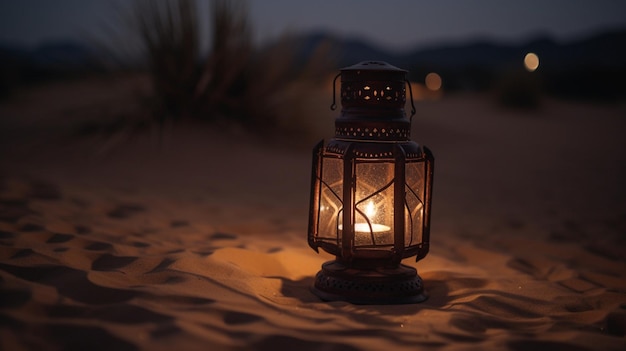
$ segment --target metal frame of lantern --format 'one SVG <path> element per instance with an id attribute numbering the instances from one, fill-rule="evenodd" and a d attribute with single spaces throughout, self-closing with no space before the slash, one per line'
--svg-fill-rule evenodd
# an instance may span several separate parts
<path id="1" fill-rule="evenodd" d="M 411 121 L 406 118 L 404 107 L 406 100 L 406 71 L 383 62 L 367 61 L 341 69 L 335 80 L 341 75 L 341 96 L 342 112 L 335 122 L 336 127 L 335 138 L 318 143 L 313 152 L 313 158 L 308 240 L 309 246 L 318 252 L 319 248 L 336 256 L 335 260 L 324 263 L 316 276 L 312 292 L 325 301 L 341 300 L 359 304 L 397 304 L 422 302 L 427 298 L 422 281 L 415 268 L 401 264 L 401 259 L 416 256 L 416 262 L 425 257 L 429 249 L 431 200 L 434 159 L 430 150 L 410 140 Z M 411 119 L 415 110 L 413 105 Z"/>

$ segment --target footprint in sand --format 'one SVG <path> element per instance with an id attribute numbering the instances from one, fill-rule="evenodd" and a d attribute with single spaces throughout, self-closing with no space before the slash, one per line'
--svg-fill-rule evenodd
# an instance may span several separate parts
<path id="1" fill-rule="evenodd" d="M 348 344 L 325 341 L 315 341 L 307 339 L 303 339 L 286 335 L 270 335 L 256 342 L 250 346 L 250 349 L 257 350 L 329 350 L 352 351 L 360 350 L 360 349 Z"/>
<path id="2" fill-rule="evenodd" d="M 127 341 L 112 334 L 104 328 L 100 326 L 91 326 L 79 325 L 74 323 L 70 324 L 56 323 L 43 326 L 47 331 L 44 336 L 53 340 L 50 344 L 72 345 L 68 349 L 77 350 L 103 349 L 123 351 L 134 351 L 139 350 L 138 346 Z"/>
<path id="3" fill-rule="evenodd" d="M 237 239 L 237 235 L 233 234 L 220 232 L 216 232 L 210 236 L 210 239 L 217 240 L 233 240 Z"/>
<path id="4" fill-rule="evenodd" d="M 75 236 L 71 234 L 54 234 L 45 242 L 48 243 L 53 243 L 51 244 L 58 243 L 64 243 L 74 239 Z"/>
<path id="5" fill-rule="evenodd" d="M 0 291 L 0 308 L 17 308 L 23 305 L 31 299 L 31 294 L 29 291 L 17 290 L 15 289 L 5 288 Z"/>
<path id="6" fill-rule="evenodd" d="M 92 231 L 90 227 L 82 225 L 75 225 L 74 228 L 77 234 L 81 235 L 85 235 L 91 233 L 91 231 Z"/>
<path id="7" fill-rule="evenodd" d="M 21 249 L 11 256 L 10 259 L 15 259 L 27 257 L 32 255 L 35 253 L 32 249 L 28 248 L 24 249 Z"/>
<path id="8" fill-rule="evenodd" d="M 622 304 L 619 308 L 614 310 L 607 315 L 606 320 L 606 327 L 608 332 L 613 335 L 617 336 L 622 337 L 626 336 L 626 304 Z"/>
<path id="9" fill-rule="evenodd" d="M 183 227 L 188 226 L 189 226 L 189 222 L 184 220 L 172 220 L 170 223 L 170 227 L 175 228 Z"/>
<path id="10" fill-rule="evenodd" d="M 18 228 L 19 231 L 24 232 L 33 232 L 42 231 L 46 229 L 42 226 L 38 224 L 30 223 L 25 223 Z"/>
<path id="11" fill-rule="evenodd" d="M 87 272 L 60 265 L 55 265 L 35 266 L 31 267 L 25 266 L 18 266 L 2 263 L 0 263 L 0 269 L 20 279 L 50 286 L 56 288 L 59 294 L 67 297 L 79 302 L 94 305 L 107 305 L 124 302 L 136 297 L 138 293 L 130 290 L 105 287 L 97 285 L 89 280 Z"/>
<path id="12" fill-rule="evenodd" d="M 161 323 L 173 321 L 173 317 L 160 313 L 152 311 L 140 306 L 133 305 L 126 303 L 120 303 L 107 306 L 85 306 L 63 305 L 56 305 L 46 306 L 46 311 L 50 317 L 69 318 L 86 318 L 123 324 Z"/>
<path id="13" fill-rule="evenodd" d="M 163 271 L 173 264 L 176 260 L 168 258 L 164 258 L 156 267 L 146 273 L 152 273 L 161 272 Z"/>
<path id="14" fill-rule="evenodd" d="M 137 257 L 131 256 L 116 256 L 109 254 L 104 254 L 92 262 L 91 270 L 102 271 L 113 271 L 124 267 L 132 263 L 137 260 Z"/>
<path id="15" fill-rule="evenodd" d="M 153 330 L 150 333 L 151 338 L 157 339 L 165 337 L 172 335 L 180 334 L 184 330 L 174 324 L 166 324 L 164 325 L 159 325 Z"/>
<path id="16" fill-rule="evenodd" d="M 135 241 L 131 243 L 133 247 L 142 248 L 149 247 L 150 245 L 150 244 L 143 242 Z"/>
<path id="17" fill-rule="evenodd" d="M 0 246 L 14 247 L 16 234 L 11 232 L 3 231 L 0 230 Z"/>
<path id="18" fill-rule="evenodd" d="M 0 200 L 0 221 L 5 222 L 12 223 L 16 223 L 21 218 L 28 215 L 36 213 L 28 207 L 28 202 L 25 200 Z"/>
<path id="19" fill-rule="evenodd" d="M 112 245 L 108 243 L 101 242 L 95 241 L 97 242 L 92 242 L 85 246 L 84 249 L 91 251 L 103 251 L 112 250 L 113 246 Z"/>
<path id="20" fill-rule="evenodd" d="M 15 238 L 15 234 L 14 233 L 0 230 L 0 239 L 11 239 Z"/>
<path id="21" fill-rule="evenodd" d="M 213 254 L 217 248 L 212 246 L 208 246 L 206 247 L 201 247 L 194 250 L 191 250 L 191 252 L 200 256 L 203 257 L 209 256 Z"/>
<path id="22" fill-rule="evenodd" d="M 227 312 L 223 317 L 224 322 L 229 325 L 237 325 L 253 323 L 259 321 L 265 321 L 265 319 L 261 316 L 256 315 L 242 312 L 237 312 L 231 311 L 233 312 Z"/>
<path id="23" fill-rule="evenodd" d="M 513 258 L 506 263 L 509 267 L 532 276 L 536 279 L 541 280 L 545 280 L 557 283 L 561 286 L 578 293 L 587 292 L 600 286 L 579 276 L 578 272 L 562 263 L 558 263 L 545 259 L 535 259 Z"/>
<path id="24" fill-rule="evenodd" d="M 519 271 L 530 275 L 539 280 L 546 280 L 556 282 L 570 279 L 575 277 L 575 272 L 564 264 L 551 261 L 551 260 L 543 258 L 512 258 L 507 262 L 507 266 Z"/>
<path id="25" fill-rule="evenodd" d="M 138 213 L 143 212 L 147 209 L 145 207 L 139 204 L 120 204 L 114 209 L 108 212 L 107 215 L 108 217 L 118 219 L 124 219 L 129 218 Z"/>
<path id="26" fill-rule="evenodd" d="M 513 351 L 538 350 L 557 350 L 580 351 L 591 351 L 591 349 L 568 343 L 567 341 L 560 342 L 537 340 L 515 340 L 517 341 L 512 341 L 507 344 L 508 348 Z"/>

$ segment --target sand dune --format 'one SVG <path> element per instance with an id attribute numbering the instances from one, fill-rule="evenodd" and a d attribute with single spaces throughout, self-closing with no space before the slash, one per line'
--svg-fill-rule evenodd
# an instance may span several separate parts
<path id="1" fill-rule="evenodd" d="M 360 306 L 342 302 L 321 302 L 308 290 L 321 264 L 332 257 L 309 250 L 305 240 L 311 151 L 305 147 L 255 142 L 246 135 L 186 127 L 172 128 L 160 146 L 148 134 L 116 145 L 104 154 L 97 152 L 91 139 L 75 139 L 36 148 L 33 143 L 4 143 L 0 177 L 0 346 L 4 350 L 36 349 L 181 350 L 277 349 L 322 350 L 439 349 L 450 350 L 502 349 L 519 350 L 623 350 L 626 346 L 626 192 L 623 184 L 626 174 L 626 117 L 623 106 L 589 106 L 550 101 L 536 114 L 498 110 L 486 97 L 459 96 L 421 103 L 414 125 L 414 138 L 434 149 L 437 158 L 431 254 L 415 265 L 423 278 L 431 297 L 420 305 Z"/>

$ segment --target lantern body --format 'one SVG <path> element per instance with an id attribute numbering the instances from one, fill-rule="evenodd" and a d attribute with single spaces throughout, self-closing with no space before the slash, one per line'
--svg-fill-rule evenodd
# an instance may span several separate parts
<path id="1" fill-rule="evenodd" d="M 336 136 L 327 142 L 321 141 L 313 150 L 313 160 L 308 242 L 316 251 L 320 248 L 337 257 L 334 261 L 325 263 L 316 277 L 313 292 L 324 300 L 343 300 L 355 303 L 409 303 L 422 301 L 426 298 L 421 279 L 414 268 L 400 264 L 402 259 L 415 256 L 417 261 L 427 254 L 429 247 L 430 210 L 434 158 L 429 150 L 410 140 L 410 123 L 404 112 L 406 71 L 381 62 L 365 62 L 341 70 L 342 113 L 336 121 Z"/>

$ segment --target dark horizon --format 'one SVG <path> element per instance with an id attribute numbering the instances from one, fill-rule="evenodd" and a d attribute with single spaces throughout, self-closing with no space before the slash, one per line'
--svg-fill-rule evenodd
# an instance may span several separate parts
<path id="1" fill-rule="evenodd" d="M 474 1 L 468 4 L 451 1 L 427 2 L 398 0 L 383 4 L 375 1 L 344 1 L 337 3 L 321 3 L 274 0 L 272 1 L 245 1 L 254 31 L 254 39 L 257 44 L 264 44 L 275 40 L 285 33 L 298 35 L 316 31 L 324 31 L 343 38 L 356 38 L 393 51 L 400 50 L 405 47 L 428 46 L 438 43 L 449 43 L 462 42 L 476 38 L 515 44 L 537 35 L 553 37 L 556 41 L 578 40 L 602 31 L 626 28 L 623 17 L 626 12 L 626 3 L 613 1 L 552 1 L 548 3 L 540 1 L 526 1 L 522 3 L 503 3 L 490 0 Z M 45 41 L 72 40 L 89 40 L 89 36 L 105 34 L 115 26 L 118 31 L 121 24 L 120 16 L 129 6 L 127 2 L 95 1 L 86 2 L 71 0 L 51 2 L 36 0 L 18 2 L 4 2 L 0 4 L 0 41 L 30 48 L 38 46 Z M 201 32 L 206 33 L 209 25 L 206 14 L 210 13 L 210 2 L 198 2 L 197 10 Z"/>
<path id="2" fill-rule="evenodd" d="M 489 90 L 499 78 L 517 70 L 523 70 L 523 56 L 530 52 L 539 54 L 540 66 L 535 76 L 541 77 L 548 93 L 563 97 L 608 100 L 618 99 L 626 94 L 621 83 L 626 77 L 626 28 L 618 31 L 604 31 L 580 40 L 558 41 L 548 36 L 537 36 L 516 44 L 507 44 L 481 39 L 475 39 L 448 45 L 442 43 L 430 47 L 416 46 L 400 52 L 389 50 L 358 38 L 336 36 L 328 32 L 312 32 L 293 38 L 298 42 L 296 56 L 300 62 L 306 62 L 323 42 L 332 46 L 331 54 L 335 56 L 337 68 L 365 60 L 381 60 L 400 67 L 407 67 L 412 73 L 411 80 L 422 81 L 428 72 L 437 72 L 444 77 L 446 90 Z M 102 57 L 111 54 L 78 42 L 60 41 L 46 43 L 32 50 L 7 46 L 0 42 L 0 59 L 3 63 L 3 89 L 13 89 L 11 85 L 56 79 L 91 71 L 102 71 Z M 142 67 L 140 59 L 132 59 L 131 66 Z M 127 67 L 130 61 L 118 63 L 118 68 Z"/>

